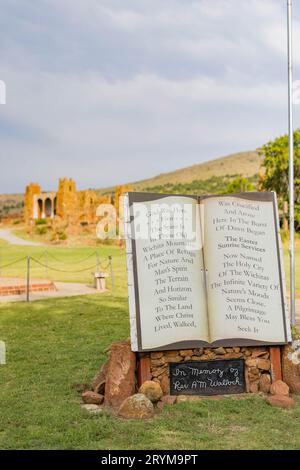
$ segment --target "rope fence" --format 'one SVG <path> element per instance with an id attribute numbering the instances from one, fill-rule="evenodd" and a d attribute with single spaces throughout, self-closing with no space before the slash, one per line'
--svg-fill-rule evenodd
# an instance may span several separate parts
<path id="1" fill-rule="evenodd" d="M 26 276 L 26 298 L 29 302 L 30 284 L 31 275 L 33 269 L 44 268 L 47 280 L 49 276 L 49 270 L 54 272 L 74 275 L 87 272 L 88 271 L 96 277 L 96 274 L 102 272 L 109 271 L 106 275 L 110 276 L 111 284 L 111 291 L 113 292 L 115 287 L 113 267 L 112 260 L 112 256 L 108 256 L 105 260 L 101 261 L 98 253 L 94 251 L 87 256 L 79 260 L 64 260 L 60 259 L 47 250 L 45 250 L 39 257 L 25 256 L 14 260 L 5 264 L 0 264 L 0 276 L 3 276 L 3 270 L 17 265 L 22 262 L 26 262 L 25 274 Z M 95 263 L 79 269 L 72 269 L 73 266 L 80 263 L 84 263 L 93 257 L 95 257 Z M 69 266 L 71 269 L 64 269 L 57 264 L 62 264 Z M 49 258 L 58 263 L 54 266 L 53 263 L 49 263 Z"/>

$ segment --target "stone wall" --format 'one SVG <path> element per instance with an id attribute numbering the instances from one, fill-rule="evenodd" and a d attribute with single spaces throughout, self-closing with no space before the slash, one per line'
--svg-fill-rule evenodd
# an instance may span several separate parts
<path id="1" fill-rule="evenodd" d="M 24 216 L 26 223 L 28 223 L 33 219 L 34 213 L 34 196 L 37 195 L 41 194 L 41 186 L 35 183 L 30 183 L 30 184 L 26 186 L 26 188 L 24 198 Z"/>
<path id="2" fill-rule="evenodd" d="M 64 178 L 60 178 L 59 181 L 57 195 L 57 208 L 56 212 L 59 217 L 69 223 L 74 219 L 79 217 L 78 210 L 79 210 L 76 189 L 76 183 L 72 179 Z"/>
<path id="3" fill-rule="evenodd" d="M 245 375 L 247 392 L 256 393 L 259 389 L 260 378 L 264 374 L 270 374 L 270 370 L 271 366 L 269 348 L 267 347 L 220 347 L 216 348 L 201 348 L 186 350 L 156 352 L 152 352 L 146 355 L 144 353 L 143 357 L 149 357 L 150 361 L 150 375 L 149 379 L 160 383 L 164 395 L 170 394 L 169 369 L 168 362 L 174 362 L 195 361 L 219 359 L 245 359 Z"/>

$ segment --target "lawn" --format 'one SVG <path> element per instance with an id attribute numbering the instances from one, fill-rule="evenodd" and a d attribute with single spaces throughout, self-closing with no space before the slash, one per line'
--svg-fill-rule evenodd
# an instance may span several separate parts
<path id="1" fill-rule="evenodd" d="M 112 256 L 112 265 L 115 283 L 118 288 L 118 292 L 122 291 L 122 295 L 126 295 L 126 274 L 125 255 L 124 250 L 118 247 L 109 245 L 100 247 L 85 246 L 75 247 L 53 246 L 20 246 L 10 245 L 0 240 L 0 276 L 16 276 L 26 279 L 26 257 L 31 256 L 30 267 L 30 274 L 31 278 L 49 278 L 55 281 L 92 283 L 92 272 L 96 270 L 97 264 L 97 260 L 99 260 L 101 269 L 110 273 L 108 266 L 108 257 Z M 111 281 L 109 277 L 108 282 L 108 287 L 111 288 Z"/>
<path id="2" fill-rule="evenodd" d="M 1 412 L 0 435 L 0 449 L 49 449 L 53 448 L 66 449 L 229 449 L 300 449 L 300 402 L 293 411 L 270 408 L 260 397 L 249 396 L 242 400 L 227 399 L 219 401 L 205 401 L 197 403 L 185 403 L 165 409 L 149 421 L 134 422 L 122 421 L 108 412 L 98 415 L 90 414 L 79 407 L 80 395 L 76 389 L 78 384 L 89 383 L 98 367 L 105 359 L 105 350 L 113 340 L 129 337 L 126 297 L 105 295 L 39 301 L 28 304 L 22 303 L 0 305 L 1 339 L 7 343 L 7 364 L 0 366 L 0 402 Z"/>
<path id="3" fill-rule="evenodd" d="M 91 414 L 81 408 L 78 384 L 90 383 L 93 376 L 106 357 L 105 350 L 112 341 L 127 338 L 129 330 L 124 253 L 117 247 L 99 247 L 99 254 L 103 260 L 109 255 L 113 255 L 116 289 L 102 294 L 61 299 L 51 299 L 29 303 L 0 304 L 0 339 L 7 343 L 7 365 L 0 365 L 0 449 L 165 449 L 300 449 L 300 401 L 294 409 L 289 411 L 273 408 L 266 404 L 261 397 L 248 395 L 245 399 L 239 400 L 228 398 L 218 401 L 205 400 L 197 403 L 185 403 L 166 408 L 149 421 L 122 421 L 107 411 L 100 414 Z M 52 247 L 51 251 L 65 269 L 82 268 L 90 261 L 80 261 L 94 250 L 90 248 L 68 248 Z M 1 244 L 1 264 L 28 254 L 37 258 L 43 251 L 43 247 L 13 247 Z M 53 271 L 52 278 L 69 281 L 78 280 L 85 283 L 90 274 Z M 20 268 L 12 266 L 10 274 L 17 275 Z M 36 271 L 39 276 L 44 273 Z"/>

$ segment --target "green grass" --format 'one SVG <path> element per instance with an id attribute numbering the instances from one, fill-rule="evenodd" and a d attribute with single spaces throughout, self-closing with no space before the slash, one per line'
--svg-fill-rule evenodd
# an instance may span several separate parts
<path id="1" fill-rule="evenodd" d="M 91 414 L 80 408 L 80 394 L 77 390 L 79 384 L 89 384 L 93 376 L 106 357 L 105 350 L 113 341 L 129 337 L 129 330 L 124 250 L 110 246 L 98 248 L 101 260 L 112 254 L 116 285 L 114 293 L 110 291 L 100 295 L 53 299 L 28 303 L 21 302 L 0 304 L 0 340 L 5 341 L 7 348 L 7 365 L 0 365 L 0 449 L 165 449 L 300 449 L 300 403 L 291 411 L 272 408 L 264 402 L 262 398 L 248 395 L 242 400 L 226 399 L 218 401 L 205 400 L 197 403 L 185 403 L 166 408 L 149 421 L 122 421 L 108 411 L 98 414 Z M 52 247 L 48 251 L 62 262 L 48 260 L 49 264 L 69 270 L 82 269 L 89 265 L 90 261 L 79 261 L 95 250 L 91 247 L 72 248 Z M 0 242 L 1 265 L 28 254 L 37 258 L 43 254 L 44 247 L 16 247 Z M 78 273 L 49 271 L 54 280 L 87 282 L 91 271 Z M 24 275 L 25 264 L 21 264 L 3 270 L 5 275 Z M 35 276 L 44 276 L 44 268 L 35 267 Z M 300 259 L 299 246 L 297 242 L 297 265 Z"/>
<path id="2" fill-rule="evenodd" d="M 76 390 L 76 384 L 89 383 L 106 356 L 104 351 L 112 341 L 128 337 L 129 332 L 126 296 L 114 297 L 108 294 L 92 296 L 39 301 L 28 304 L 24 303 L 6 304 L 0 306 L 0 338 L 7 343 L 7 364 L 0 366 L 0 406 L 1 410 L 0 433 L 0 449 L 54 449 L 234 449 L 300 449 L 300 404 L 292 411 L 271 408 L 260 397 L 248 396 L 243 400 L 226 399 L 218 401 L 206 401 L 195 403 L 184 403 L 167 408 L 148 421 L 122 421 L 109 412 L 98 415 L 88 413 L 80 407 L 80 395 Z"/>
<path id="3" fill-rule="evenodd" d="M 126 268 L 124 251 L 118 247 L 114 246 L 107 246 L 95 247 L 91 246 L 83 247 L 67 247 L 59 246 L 55 247 L 31 246 L 21 246 L 9 245 L 0 240 L 0 266 L 4 266 L 1 270 L 1 276 L 17 277 L 26 278 L 26 256 L 32 257 L 30 264 L 30 273 L 32 278 L 43 278 L 47 277 L 55 281 L 88 283 L 92 282 L 92 273 L 96 268 L 97 262 L 96 251 L 99 257 L 101 270 L 109 272 L 108 265 L 108 256 L 112 256 L 112 264 L 116 287 L 125 295 L 126 283 L 125 272 Z M 112 287 L 110 277 L 108 280 L 108 288 Z M 18 263 L 8 266 L 7 265 L 20 259 Z M 47 249 L 48 255 L 45 254 L 45 249 Z M 45 265 L 49 265 L 47 271 Z"/>

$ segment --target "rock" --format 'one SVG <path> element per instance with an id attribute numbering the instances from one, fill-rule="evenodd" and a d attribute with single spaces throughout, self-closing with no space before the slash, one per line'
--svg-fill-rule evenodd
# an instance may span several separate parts
<path id="1" fill-rule="evenodd" d="M 167 351 L 166 350 L 165 355 L 166 362 L 179 362 L 183 360 L 183 357 L 179 355 L 177 351 Z"/>
<path id="2" fill-rule="evenodd" d="M 236 353 L 239 353 L 241 350 L 241 348 L 239 347 L 233 347 L 233 351 Z"/>
<path id="3" fill-rule="evenodd" d="M 236 359 L 241 358 L 243 357 L 243 353 L 233 352 L 231 353 L 226 353 L 225 358 L 228 359 Z"/>
<path id="4" fill-rule="evenodd" d="M 177 357 L 179 355 L 179 351 L 175 350 L 169 350 L 164 352 L 164 356 L 170 358 Z"/>
<path id="5" fill-rule="evenodd" d="M 192 355 L 197 356 L 201 356 L 203 353 L 203 348 L 195 348 L 193 351 Z"/>
<path id="6" fill-rule="evenodd" d="M 254 358 L 256 359 L 251 358 L 247 358 L 245 362 L 246 366 L 249 367 L 257 367 L 258 361 L 258 359 Z M 246 353 L 245 354 L 246 356 Z"/>
<path id="7" fill-rule="evenodd" d="M 92 391 L 87 391 L 82 394 L 82 399 L 85 404 L 90 404 L 101 405 L 104 399 L 104 396 L 100 394 L 96 393 Z"/>
<path id="8" fill-rule="evenodd" d="M 167 367 L 168 366 L 162 367 L 152 369 L 152 376 L 155 378 L 161 377 L 162 375 L 166 373 Z"/>
<path id="9" fill-rule="evenodd" d="M 139 393 L 129 397 L 124 400 L 119 409 L 118 414 L 120 417 L 128 419 L 144 419 L 151 418 L 154 414 L 154 408 L 152 402 L 143 394 Z"/>
<path id="10" fill-rule="evenodd" d="M 151 359 L 159 359 L 163 357 L 163 353 L 161 352 L 151 352 Z"/>
<path id="11" fill-rule="evenodd" d="M 266 399 L 267 403 L 273 406 L 288 409 L 293 408 L 294 406 L 294 401 L 291 397 L 283 395 L 270 395 L 272 396 L 267 396 Z"/>
<path id="12" fill-rule="evenodd" d="M 160 384 L 164 395 L 168 395 L 170 392 L 170 382 L 169 378 L 167 374 L 164 374 L 160 379 Z"/>
<path id="13" fill-rule="evenodd" d="M 106 374 L 107 372 L 108 362 L 107 362 L 102 365 L 102 366 L 99 371 L 94 377 L 92 383 L 92 390 L 97 393 L 102 394 L 104 395 L 105 391 Z"/>
<path id="14" fill-rule="evenodd" d="M 264 393 L 269 393 L 271 384 L 271 379 L 269 374 L 262 374 L 259 380 L 259 390 Z"/>
<path id="15" fill-rule="evenodd" d="M 258 358 L 257 361 L 257 366 L 259 369 L 269 371 L 271 366 L 270 360 L 268 359 Z"/>
<path id="16" fill-rule="evenodd" d="M 291 391 L 296 394 L 300 394 L 300 340 L 294 340 L 291 345 L 287 345 L 283 347 L 282 362 L 282 367 L 283 379 L 289 387 Z"/>
<path id="17" fill-rule="evenodd" d="M 107 366 L 105 390 L 105 398 L 104 403 L 106 406 L 110 406 L 114 408 L 118 408 L 124 400 L 134 394 L 136 382 L 135 376 L 136 362 L 136 356 L 131 350 L 130 342 L 126 341 L 112 343 L 110 350 L 110 354 Z"/>
<path id="18" fill-rule="evenodd" d="M 221 347 L 220 347 L 213 349 L 213 352 L 217 355 L 224 355 L 226 352 L 225 348 Z"/>
<path id="19" fill-rule="evenodd" d="M 254 382 L 252 383 L 250 383 L 249 388 L 249 392 L 252 393 L 258 393 L 258 384 Z"/>
<path id="20" fill-rule="evenodd" d="M 81 407 L 87 411 L 91 412 L 98 413 L 102 411 L 102 408 L 100 406 L 93 404 L 82 404 Z"/>
<path id="21" fill-rule="evenodd" d="M 163 366 L 164 365 L 166 361 L 165 360 L 163 356 L 162 358 L 156 359 L 151 359 L 151 365 L 152 367 L 156 367 Z"/>
<path id="22" fill-rule="evenodd" d="M 157 404 L 158 409 L 162 409 L 165 405 L 172 405 L 177 402 L 176 401 L 177 397 L 175 396 L 168 395 L 164 395 L 161 399 Z"/>
<path id="23" fill-rule="evenodd" d="M 252 356 L 253 358 L 257 358 L 261 356 L 263 356 L 267 354 L 268 354 L 266 350 L 256 350 L 252 352 Z"/>
<path id="24" fill-rule="evenodd" d="M 172 405 L 176 402 L 177 398 L 177 396 L 168 395 L 164 395 L 163 397 L 162 395 L 161 401 L 165 404 Z"/>
<path id="25" fill-rule="evenodd" d="M 149 380 L 150 381 L 145 381 L 141 386 L 139 390 L 139 393 L 143 394 L 153 403 L 154 403 L 160 400 L 163 394 L 160 384 L 156 382 Z"/>
<path id="26" fill-rule="evenodd" d="M 270 387 L 270 391 L 271 395 L 275 395 L 288 396 L 289 394 L 289 388 L 287 384 L 281 380 L 278 380 L 273 383 L 272 383 Z"/>
<path id="27" fill-rule="evenodd" d="M 162 410 L 165 404 L 161 401 L 159 401 L 156 406 L 158 406 L 156 407 L 160 410 Z"/>
<path id="28" fill-rule="evenodd" d="M 248 373 L 250 377 L 251 375 L 257 377 L 260 375 L 260 372 L 258 368 L 256 367 L 252 367 L 248 368 Z"/>
<path id="29" fill-rule="evenodd" d="M 193 350 L 189 349 L 191 350 L 180 350 L 180 354 L 182 357 L 191 356 L 193 355 Z"/>

